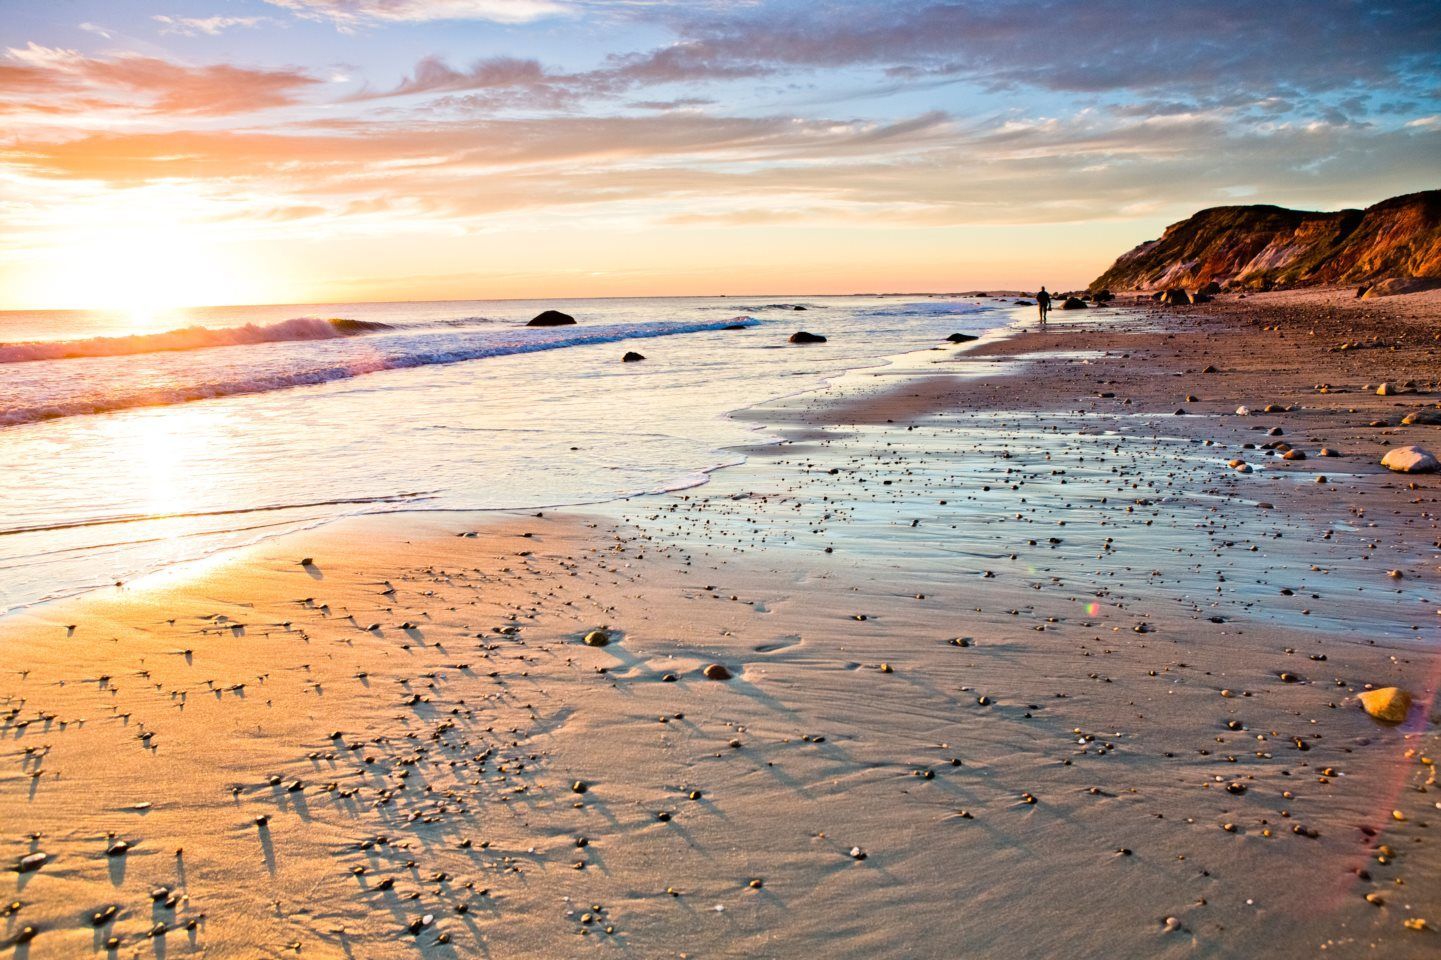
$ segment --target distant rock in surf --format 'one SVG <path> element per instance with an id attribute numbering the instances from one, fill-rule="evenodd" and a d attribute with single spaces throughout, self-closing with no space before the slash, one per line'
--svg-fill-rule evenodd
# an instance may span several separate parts
<path id="1" fill-rule="evenodd" d="M 572 316 L 556 310 L 545 310 L 530 321 L 526 326 L 533 327 L 549 327 L 573 325 L 577 322 Z"/>
<path id="2" fill-rule="evenodd" d="M 1061 309 L 1066 310 L 1086 309 L 1087 305 L 1084 301 L 1076 297 L 1068 297 L 1063 303 Z"/>
<path id="3" fill-rule="evenodd" d="M 975 335 L 960 333 L 953 333 L 945 339 L 951 343 L 964 343 L 976 341 L 980 338 Z"/>
<path id="4" fill-rule="evenodd" d="M 627 351 L 622 358 L 622 362 L 628 363 L 642 361 L 646 359 L 646 357 L 638 352 Z"/>
<path id="5" fill-rule="evenodd" d="M 825 336 L 813 334 L 806 331 L 799 331 L 789 336 L 789 342 L 793 344 L 814 344 L 828 342 Z"/>

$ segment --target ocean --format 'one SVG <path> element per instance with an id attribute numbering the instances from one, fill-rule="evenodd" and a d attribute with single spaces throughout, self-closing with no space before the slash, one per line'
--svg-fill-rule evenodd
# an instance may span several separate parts
<path id="1" fill-rule="evenodd" d="M 351 514 L 401 510 L 499 510 L 593 503 L 699 485 L 710 471 L 742 460 L 735 448 L 759 440 L 754 427 L 726 415 L 764 401 L 816 389 L 838 374 L 936 344 L 953 332 L 980 334 L 1013 321 L 1011 301 L 993 298 L 912 295 L 775 299 L 688 298 L 344 304 L 208 308 L 151 317 L 68 311 L 0 313 L 0 581 L 0 611 L 84 591 Z M 528 329 L 526 320 L 551 307 L 575 315 L 576 326 Z M 827 336 L 825 344 L 788 345 L 789 334 L 803 329 Z M 644 354 L 643 362 L 622 363 L 628 350 Z"/>

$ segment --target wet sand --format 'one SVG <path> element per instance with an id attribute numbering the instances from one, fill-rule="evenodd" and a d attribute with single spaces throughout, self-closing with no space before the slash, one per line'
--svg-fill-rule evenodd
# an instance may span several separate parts
<path id="1" fill-rule="evenodd" d="M 686 957 L 1433 956 L 1441 946 L 1436 687 L 1441 674 L 1441 477 L 1392 475 L 1378 466 L 1386 447 L 1413 442 L 1441 451 L 1441 426 L 1400 421 L 1441 401 L 1441 301 L 1429 294 L 1358 303 L 1345 292 L 1254 296 L 1176 312 L 1133 302 L 960 348 L 944 346 L 739 415 L 759 428 L 748 462 L 691 491 L 539 515 L 414 514 L 361 518 L 1 620 L 5 754 L 0 769 L 0 825 L 12 890 L 2 932 L 16 956 Z M 1381 725 L 1357 706 L 1357 692 L 1394 683 L 1417 699 L 1405 725 Z M 1259 447 L 1281 441 L 1307 453 L 1301 461 Z"/>

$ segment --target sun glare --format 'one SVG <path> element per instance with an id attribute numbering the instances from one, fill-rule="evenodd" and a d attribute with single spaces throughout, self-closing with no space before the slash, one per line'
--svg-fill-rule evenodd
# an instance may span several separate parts
<path id="1" fill-rule="evenodd" d="M 23 300 L 40 307 L 94 309 L 128 314 L 136 318 L 138 329 L 148 328 L 147 320 L 181 307 L 266 302 L 275 292 L 265 274 L 222 227 L 193 219 L 193 211 L 204 202 L 193 196 L 174 196 L 162 191 L 141 190 L 95 197 L 71 206 L 45 226 L 45 243 L 34 248 L 28 270 L 22 275 Z"/>

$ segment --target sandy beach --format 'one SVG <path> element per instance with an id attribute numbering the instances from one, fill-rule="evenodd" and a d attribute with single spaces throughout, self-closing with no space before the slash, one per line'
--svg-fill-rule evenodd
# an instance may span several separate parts
<path id="1" fill-rule="evenodd" d="M 1358 301 L 1351 289 L 1234 296 L 1182 310 L 1123 295 L 1112 308 L 1068 312 L 969 344 L 925 350 L 738 415 L 759 439 L 702 487 L 581 508 L 510 513 L 416 512 L 346 520 L 0 619 L 4 752 L 0 796 L 9 903 L 0 932 L 14 957 L 799 957 L 1431 957 L 1441 950 L 1437 690 L 1441 677 L 1441 478 L 1388 473 L 1378 462 L 1392 445 L 1441 446 L 1441 293 Z M 1381 724 L 1358 706 L 1358 693 L 1394 684 L 1415 698 L 1404 724 Z"/>

